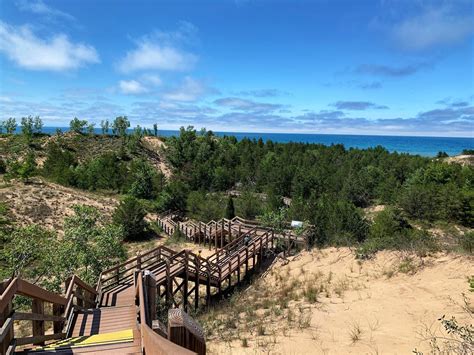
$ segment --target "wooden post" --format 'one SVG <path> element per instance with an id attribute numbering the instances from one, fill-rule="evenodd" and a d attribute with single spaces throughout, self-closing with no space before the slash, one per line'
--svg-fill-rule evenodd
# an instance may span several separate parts
<path id="1" fill-rule="evenodd" d="M 256 251 L 255 242 L 254 241 L 253 246 L 252 261 L 253 259 L 252 269 L 255 269 L 255 261 Z"/>
<path id="2" fill-rule="evenodd" d="M 248 245 L 245 250 L 246 254 L 245 261 L 245 277 L 247 277 L 248 271 L 249 254 L 249 250 Z"/>
<path id="3" fill-rule="evenodd" d="M 83 289 L 79 287 L 76 287 L 76 292 L 75 290 L 77 297 L 77 305 L 81 307 L 85 307 L 84 300 L 83 302 L 84 294 Z"/>
<path id="4" fill-rule="evenodd" d="M 211 292 L 210 288 L 211 276 L 209 269 L 208 268 L 207 275 L 206 292 L 206 305 L 209 309 L 211 298 Z"/>
<path id="5" fill-rule="evenodd" d="M 13 324 L 5 335 L 3 339 L 0 343 L 0 354 L 6 354 L 11 341 L 14 339 L 14 329 Z M 11 317 L 13 308 L 10 301 L 3 311 L 0 311 L 0 330 L 4 326 L 5 322 Z M 0 294 L 2 294 L 7 286 L 7 282 L 0 282 Z"/>
<path id="6" fill-rule="evenodd" d="M 201 266 L 200 264 L 200 260 L 198 256 L 195 256 L 196 272 L 196 276 L 195 274 L 196 279 L 195 284 L 195 310 L 197 310 L 199 306 L 199 296 L 200 276 L 200 270 Z"/>
<path id="7" fill-rule="evenodd" d="M 144 276 L 144 286 L 146 290 L 147 299 L 146 310 L 147 318 L 146 322 L 151 328 L 152 322 L 156 317 L 156 292 L 157 294 L 156 280 L 153 274 L 148 271 L 145 271 Z"/>
<path id="8" fill-rule="evenodd" d="M 136 269 L 138 270 L 141 270 L 141 254 L 139 250 L 137 253 Z"/>
<path id="9" fill-rule="evenodd" d="M 271 242 L 271 248 L 274 249 L 274 230 L 272 228 L 271 234 L 272 236 L 271 239 L 272 237 Z"/>
<path id="10" fill-rule="evenodd" d="M 241 263 L 240 252 L 239 250 L 238 257 L 238 261 L 237 276 L 237 283 L 240 284 L 240 271 Z"/>
<path id="11" fill-rule="evenodd" d="M 188 250 L 185 250 L 185 271 L 183 289 L 184 298 L 183 301 L 183 307 L 185 311 L 187 311 L 188 299 L 188 290 L 189 270 L 189 261 Z"/>
<path id="12" fill-rule="evenodd" d="M 33 320 L 32 323 L 32 331 L 33 337 L 38 336 L 43 336 L 45 333 L 45 328 L 44 321 L 42 320 Z M 37 299 L 33 299 L 32 304 L 32 313 L 43 314 L 44 314 L 44 302 L 41 300 Z M 34 345 L 44 345 L 44 341 L 40 342 L 34 343 Z"/>
<path id="13" fill-rule="evenodd" d="M 170 264 L 169 260 L 166 260 L 166 287 L 165 285 L 166 291 L 165 298 L 166 306 L 169 307 L 170 307 L 173 289 L 172 291 L 172 281 L 170 275 Z"/>
<path id="14" fill-rule="evenodd" d="M 222 218 L 221 225 L 221 243 L 220 247 L 223 248 L 224 246 L 224 232 L 225 228 L 224 227 L 224 221 Z"/>
<path id="15" fill-rule="evenodd" d="M 222 275 L 221 268 L 222 267 L 218 266 L 218 278 L 219 276 L 218 285 L 218 294 L 221 298 L 222 296 L 222 284 L 221 286 L 222 280 Z"/>
<path id="16" fill-rule="evenodd" d="M 229 242 L 233 241 L 232 240 L 231 227 L 231 220 L 229 220 L 228 225 L 228 230 Z"/>
<path id="17" fill-rule="evenodd" d="M 61 316 L 64 311 L 64 307 L 60 305 L 56 304 L 53 304 L 53 315 L 56 316 Z M 64 325 L 63 322 L 54 322 L 53 325 L 53 331 L 55 334 L 60 333 L 61 333 Z"/>
<path id="18" fill-rule="evenodd" d="M 229 284 L 228 286 L 230 290 L 231 283 L 232 267 L 232 262 L 230 258 L 229 261 L 229 272 L 228 279 Z"/>

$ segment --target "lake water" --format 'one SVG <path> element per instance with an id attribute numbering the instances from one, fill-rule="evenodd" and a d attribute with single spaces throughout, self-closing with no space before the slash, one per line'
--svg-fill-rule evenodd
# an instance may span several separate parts
<path id="1" fill-rule="evenodd" d="M 229 135 L 233 135 L 239 140 L 243 138 L 270 140 L 282 143 L 294 142 L 311 143 L 318 143 L 327 145 L 336 144 L 342 144 L 347 148 L 359 148 L 363 149 L 380 145 L 393 152 L 416 154 L 424 156 L 435 156 L 439 151 L 443 151 L 450 155 L 450 156 L 460 154 L 463 149 L 474 149 L 474 136 L 470 138 L 427 137 L 401 136 L 384 136 L 362 135 L 311 134 L 279 133 L 254 133 L 232 132 L 214 132 L 217 136 Z M 178 135 L 180 131 L 174 130 L 159 130 L 159 135 L 168 137 Z M 55 133 L 58 127 L 46 127 L 42 130 L 46 133 Z M 60 127 L 63 132 L 67 132 L 68 128 Z M 95 131 L 100 134 L 100 129 L 96 129 Z"/>

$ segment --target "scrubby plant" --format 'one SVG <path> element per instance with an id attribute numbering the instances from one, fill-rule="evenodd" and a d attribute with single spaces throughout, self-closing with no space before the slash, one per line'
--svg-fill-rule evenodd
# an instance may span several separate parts
<path id="1" fill-rule="evenodd" d="M 144 234 L 146 226 L 147 225 L 144 219 L 146 213 L 139 200 L 138 200 L 132 196 L 126 196 L 120 203 L 115 210 L 113 214 L 113 221 L 116 225 L 121 227 L 123 229 L 125 240 L 133 240 L 140 239 Z"/>

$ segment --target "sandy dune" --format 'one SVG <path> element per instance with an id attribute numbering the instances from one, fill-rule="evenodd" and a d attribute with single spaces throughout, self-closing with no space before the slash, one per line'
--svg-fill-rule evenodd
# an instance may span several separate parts
<path id="1" fill-rule="evenodd" d="M 439 335 L 442 327 L 437 319 L 444 315 L 448 317 L 455 316 L 458 321 L 472 324 L 472 318 L 462 309 L 464 293 L 472 310 L 474 306 L 474 294 L 468 291 L 467 277 L 474 274 L 474 259 L 463 256 L 440 254 L 422 259 L 393 252 L 381 252 L 372 260 L 358 262 L 348 248 L 331 248 L 304 252 L 285 265 L 280 261 L 273 265 L 265 277 L 241 294 L 235 301 L 235 305 L 247 304 L 249 308 L 258 303 L 267 307 L 258 306 L 254 316 L 248 317 L 248 309 L 236 316 L 237 329 L 228 329 L 228 321 L 222 321 L 222 314 L 232 314 L 231 307 L 226 307 L 202 319 L 207 329 L 211 328 L 208 346 L 213 354 L 258 354 L 262 353 L 281 354 L 409 354 L 416 348 L 426 354 L 430 353 L 429 343 L 423 340 L 427 327 Z M 278 299 L 288 292 L 281 290 L 292 284 L 294 292 L 286 310 L 278 305 Z M 317 301 L 310 302 L 299 292 L 312 285 L 317 288 Z"/>

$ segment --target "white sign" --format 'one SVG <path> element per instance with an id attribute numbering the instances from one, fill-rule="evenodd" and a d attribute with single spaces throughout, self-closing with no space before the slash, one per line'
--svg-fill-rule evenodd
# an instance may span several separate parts
<path id="1" fill-rule="evenodd" d="M 303 222 L 302 221 L 298 221 L 292 220 L 291 225 L 292 228 L 301 228 L 303 226 Z"/>

